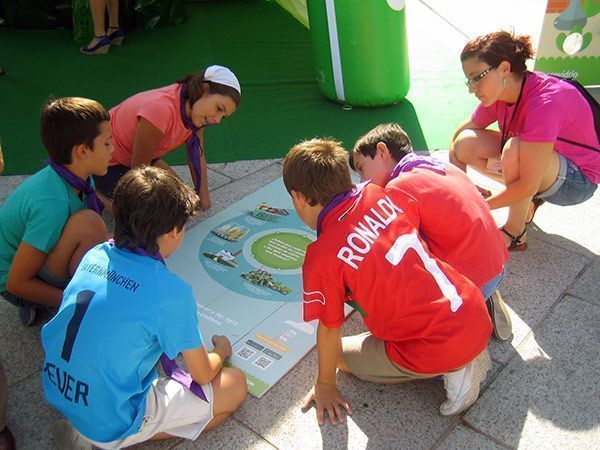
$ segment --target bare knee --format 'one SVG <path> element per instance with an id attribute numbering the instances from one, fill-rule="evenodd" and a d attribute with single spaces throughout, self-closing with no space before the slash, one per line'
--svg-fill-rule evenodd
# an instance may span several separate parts
<path id="1" fill-rule="evenodd" d="M 222 413 L 233 413 L 245 398 L 247 394 L 247 383 L 246 378 L 242 371 L 236 368 L 223 368 L 221 372 L 212 383 L 215 396 L 214 414 L 215 416 Z"/>
<path id="2" fill-rule="evenodd" d="M 246 397 L 248 392 L 247 387 L 247 381 L 245 376 L 243 372 L 236 368 L 226 368 L 223 370 L 227 370 L 227 376 L 231 378 L 231 386 L 232 396 L 236 401 L 236 409 Z"/>
<path id="3" fill-rule="evenodd" d="M 93 242 L 98 243 L 106 240 L 108 234 L 106 224 L 100 215 L 89 209 L 84 209 L 72 215 L 67 222 L 63 233 L 71 235 L 76 241 L 85 242 Z"/>
<path id="4" fill-rule="evenodd" d="M 465 129 L 458 134 L 451 144 L 450 153 L 451 162 L 455 163 L 457 162 L 467 164 L 471 160 L 471 156 L 475 151 L 477 143 L 477 137 L 473 130 L 469 129 Z"/>

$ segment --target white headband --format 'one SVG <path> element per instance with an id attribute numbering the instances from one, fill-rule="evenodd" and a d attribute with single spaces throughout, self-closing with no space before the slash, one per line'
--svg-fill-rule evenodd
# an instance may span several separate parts
<path id="1" fill-rule="evenodd" d="M 241 95 L 241 89 L 240 84 L 237 78 L 233 72 L 229 69 L 225 67 L 217 65 L 213 65 L 206 68 L 204 74 L 204 80 L 209 81 L 231 87 L 238 91 Z"/>

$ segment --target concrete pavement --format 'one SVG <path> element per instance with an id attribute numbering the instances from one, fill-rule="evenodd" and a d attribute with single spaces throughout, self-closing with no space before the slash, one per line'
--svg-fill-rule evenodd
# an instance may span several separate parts
<path id="1" fill-rule="evenodd" d="M 316 356 L 314 349 L 261 399 L 249 397 L 231 419 L 218 429 L 204 434 L 195 442 L 174 440 L 138 446 L 145 449 L 239 448 L 400 448 L 405 449 L 598 448 L 600 440 L 600 261 L 600 193 L 581 205 L 563 208 L 547 204 L 540 208 L 528 233 L 529 251 L 511 255 L 509 273 L 500 290 L 509 307 L 514 328 L 512 341 L 502 343 L 489 341 L 494 365 L 479 399 L 463 416 L 444 418 L 437 411 L 445 396 L 443 383 L 434 381 L 422 381 L 399 386 L 382 386 L 363 382 L 350 375 L 340 374 L 338 378 L 341 391 L 355 412 L 343 425 L 317 427 L 314 409 L 304 414 L 299 409 L 301 401 L 315 380 Z M 43 357 L 39 337 L 40 325 L 27 328 L 19 324 L 16 307 L 0 301 L 0 351 L 9 379 L 9 424 L 15 434 L 19 449 L 45 450 L 54 448 L 50 435 L 51 425 L 61 417 L 45 401 L 41 390 L 40 369 Z M 469 2 L 422 1 L 408 0 L 409 28 L 425 23 L 435 25 L 436 34 L 443 36 L 445 51 L 459 52 L 467 37 L 512 25 L 518 33 L 538 34 L 545 1 Z M 212 215 L 282 175 L 280 160 L 210 164 L 208 178 L 213 202 Z M 0 177 L 0 204 L 25 177 Z M 344 334 L 353 334 L 363 330 L 360 318 L 355 314 L 345 323 Z M 419 62 L 419 58 L 411 45 L 411 59 Z M 187 169 L 180 167 L 178 171 L 189 180 Z M 501 223 L 503 211 L 494 214 Z"/>

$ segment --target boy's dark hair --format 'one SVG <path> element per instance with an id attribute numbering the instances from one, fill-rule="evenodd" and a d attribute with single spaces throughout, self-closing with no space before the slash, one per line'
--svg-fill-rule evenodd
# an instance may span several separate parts
<path id="1" fill-rule="evenodd" d="M 377 149 L 377 143 L 381 142 L 386 145 L 393 159 L 398 162 L 405 156 L 412 152 L 412 144 L 410 139 L 406 132 L 396 123 L 389 123 L 379 125 L 368 132 L 358 139 L 350 155 L 349 162 L 351 169 L 355 170 L 353 158 L 355 153 L 359 153 L 364 156 L 368 156 L 372 159 L 375 157 Z"/>
<path id="2" fill-rule="evenodd" d="M 40 126 L 42 142 L 52 160 L 60 164 L 70 164 L 72 160 L 72 150 L 74 146 L 82 144 L 93 149 L 93 141 L 100 133 L 99 124 L 110 120 L 110 115 L 102 105 L 96 101 L 84 98 L 74 97 L 65 97 L 49 99 L 42 108 Z"/>
<path id="3" fill-rule="evenodd" d="M 492 68 L 496 68 L 504 61 L 508 61 L 511 66 L 511 71 L 521 75 L 526 69 L 526 61 L 532 58 L 534 54 L 529 36 L 521 35 L 515 35 L 506 31 L 497 31 L 472 39 L 467 43 L 462 51 L 460 56 L 461 62 L 473 57 L 485 62 Z"/>
<path id="4" fill-rule="evenodd" d="M 188 218 L 197 214 L 200 209 L 199 198 L 195 192 L 169 171 L 150 166 L 144 166 L 130 170 L 122 177 L 115 188 L 113 200 L 113 210 L 115 221 L 114 241 L 116 246 L 120 248 L 126 246 L 132 248 L 140 247 L 151 253 L 157 253 L 159 249 L 157 242 L 158 237 L 169 232 L 176 227 L 179 231 L 183 228 Z"/>
<path id="5" fill-rule="evenodd" d="M 235 88 L 225 85 L 207 80 L 204 79 L 205 70 L 202 70 L 194 73 L 184 75 L 179 79 L 176 82 L 180 84 L 188 84 L 186 98 L 191 106 L 206 93 L 213 94 L 217 94 L 229 97 L 234 101 L 236 108 L 239 107 L 241 100 L 241 94 Z M 205 89 L 203 82 L 208 85 L 208 89 Z"/>
<path id="6" fill-rule="evenodd" d="M 347 160 L 347 152 L 341 147 L 341 143 L 330 139 L 313 139 L 299 143 L 290 150 L 284 159 L 283 170 L 283 178 L 285 186 L 289 193 L 293 190 L 300 192 L 307 197 L 308 203 L 312 206 L 319 204 L 324 206 L 338 194 L 350 191 L 353 185 Z"/>

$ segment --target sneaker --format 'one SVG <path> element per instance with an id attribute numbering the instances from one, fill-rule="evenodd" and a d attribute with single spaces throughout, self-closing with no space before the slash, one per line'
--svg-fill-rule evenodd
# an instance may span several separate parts
<path id="1" fill-rule="evenodd" d="M 93 446 L 91 442 L 84 438 L 72 425 L 68 420 L 61 420 L 56 423 L 53 428 L 53 433 L 52 431 L 54 442 L 58 450 L 93 450 Z"/>
<path id="2" fill-rule="evenodd" d="M 458 414 L 466 410 L 477 400 L 480 390 L 480 384 L 485 378 L 487 373 L 491 368 L 491 359 L 487 348 L 467 365 L 459 370 L 447 373 L 443 375 L 444 381 L 444 385 L 447 395 L 447 400 L 440 407 L 440 413 L 445 416 Z"/>
<path id="3" fill-rule="evenodd" d="M 22 324 L 26 326 L 30 326 L 35 322 L 37 313 L 36 309 L 32 307 L 26 306 L 20 306 L 19 309 L 19 318 Z"/>
<path id="4" fill-rule="evenodd" d="M 500 341 L 506 341 L 512 336 L 512 323 L 508 311 L 500 293 L 497 289 L 486 301 L 486 305 L 493 325 L 494 336 Z"/>

